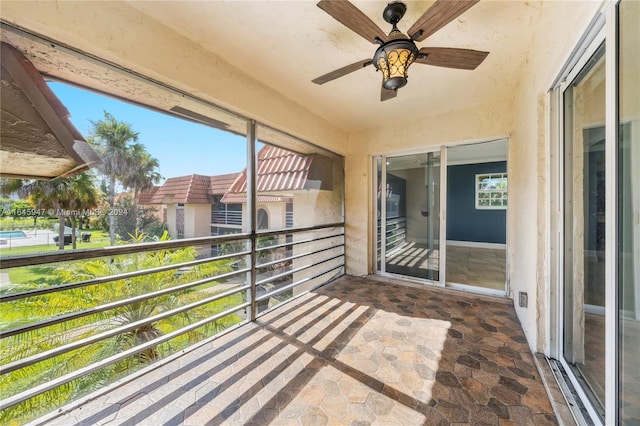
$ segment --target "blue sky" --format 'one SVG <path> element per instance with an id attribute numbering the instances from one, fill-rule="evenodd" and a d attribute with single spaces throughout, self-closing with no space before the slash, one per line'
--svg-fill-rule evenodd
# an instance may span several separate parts
<path id="1" fill-rule="evenodd" d="M 138 142 L 142 143 L 150 154 L 159 160 L 160 172 L 164 179 L 179 176 L 192 174 L 215 175 L 242 171 L 246 164 L 246 138 L 160 113 L 58 82 L 53 82 L 48 84 L 71 114 L 70 120 L 85 138 L 89 136 L 92 127 L 91 122 L 102 119 L 106 110 L 118 120 L 130 124 L 134 131 L 139 133 Z"/>

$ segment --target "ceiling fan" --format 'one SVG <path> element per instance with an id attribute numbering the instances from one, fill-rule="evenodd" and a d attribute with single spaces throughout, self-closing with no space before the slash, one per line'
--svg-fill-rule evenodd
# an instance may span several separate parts
<path id="1" fill-rule="evenodd" d="M 406 35 L 398 30 L 397 25 L 406 12 L 406 5 L 398 1 L 389 3 L 385 8 L 383 14 L 384 20 L 392 25 L 392 31 L 387 35 L 365 14 L 347 0 L 322 0 L 316 5 L 335 19 L 370 42 L 380 44 L 372 59 L 364 59 L 336 70 L 312 80 L 315 84 L 323 84 L 372 64 L 383 74 L 381 102 L 396 97 L 398 89 L 406 85 L 408 68 L 413 62 L 443 67 L 472 70 L 481 64 L 489 52 L 455 48 L 425 47 L 419 49 L 414 42 L 424 40 L 475 5 L 480 0 L 437 0 L 409 29 Z"/>

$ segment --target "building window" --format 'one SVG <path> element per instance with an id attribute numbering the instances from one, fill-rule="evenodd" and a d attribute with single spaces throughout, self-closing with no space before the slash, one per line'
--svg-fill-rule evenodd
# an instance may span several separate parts
<path id="1" fill-rule="evenodd" d="M 268 214 L 267 213 L 265 209 L 260 208 L 257 212 L 257 224 L 256 228 L 259 230 L 264 230 L 269 228 Z"/>
<path id="2" fill-rule="evenodd" d="M 476 209 L 507 209 L 507 173 L 493 173 L 491 174 L 477 174 L 475 182 L 475 203 Z"/>

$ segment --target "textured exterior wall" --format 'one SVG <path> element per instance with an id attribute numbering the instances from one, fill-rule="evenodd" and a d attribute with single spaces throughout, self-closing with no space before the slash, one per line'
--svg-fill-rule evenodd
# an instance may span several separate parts
<path id="1" fill-rule="evenodd" d="M 549 272 L 547 268 L 547 234 L 549 225 L 545 218 L 549 203 L 547 189 L 549 173 L 547 173 L 550 154 L 547 142 L 548 136 L 546 128 L 549 98 L 547 93 L 554 79 L 600 6 L 600 2 L 582 1 L 578 2 L 544 2 L 539 20 L 540 30 L 532 42 L 514 106 L 514 126 L 509 143 L 508 171 L 510 196 L 508 218 L 508 228 L 510 295 L 517 298 L 519 291 L 528 292 L 529 305 L 526 309 L 516 305 L 516 310 L 532 350 L 545 352 L 548 328 L 547 319 L 548 308 L 546 295 L 549 291 Z M 552 215 L 550 220 L 561 220 Z"/>
<path id="2" fill-rule="evenodd" d="M 177 239 L 177 229 L 176 222 L 177 218 L 176 209 L 176 204 L 168 204 L 166 212 L 167 212 L 167 216 L 166 221 L 168 229 L 169 234 L 172 239 Z"/>
<path id="3" fill-rule="evenodd" d="M 185 204 L 184 209 L 184 238 L 203 237 L 207 237 L 211 235 L 211 204 Z"/>

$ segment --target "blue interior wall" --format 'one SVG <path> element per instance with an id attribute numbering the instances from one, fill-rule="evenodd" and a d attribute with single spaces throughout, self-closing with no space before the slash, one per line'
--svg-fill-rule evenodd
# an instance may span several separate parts
<path id="1" fill-rule="evenodd" d="M 447 166 L 447 240 L 495 243 L 506 244 L 506 210 L 488 210 L 475 208 L 475 175 L 485 173 L 506 173 L 507 162 L 494 162 Z"/>

